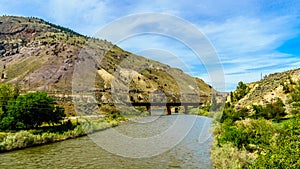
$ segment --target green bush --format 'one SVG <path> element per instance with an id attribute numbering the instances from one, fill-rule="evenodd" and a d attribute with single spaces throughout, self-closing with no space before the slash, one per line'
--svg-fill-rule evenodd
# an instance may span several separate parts
<path id="1" fill-rule="evenodd" d="M 263 153 L 261 153 L 255 161 L 248 167 L 251 168 L 292 168 L 296 169 L 300 168 L 300 134 L 299 136 L 300 130 L 300 122 L 299 118 L 296 118 L 289 121 L 281 127 L 276 136 L 275 138 L 270 141 L 270 145 L 269 146 L 264 148 Z"/>
<path id="2" fill-rule="evenodd" d="M 247 116 L 248 118 L 248 110 L 247 108 L 243 108 L 240 110 L 236 111 L 230 104 L 231 103 L 226 103 L 224 108 L 222 116 L 220 120 L 220 121 L 222 124 L 225 120 L 234 122 L 235 121 L 245 119 Z"/>
<path id="3" fill-rule="evenodd" d="M 219 139 L 219 142 L 222 143 L 230 142 L 234 144 L 233 145 L 239 149 L 243 147 L 244 147 L 249 144 L 248 135 L 242 129 L 237 127 L 238 126 L 226 126 L 224 130 L 224 132 Z"/>
<path id="4" fill-rule="evenodd" d="M 273 119 L 278 122 L 279 121 L 285 116 L 288 114 L 285 111 L 284 104 L 280 98 L 277 98 L 275 102 L 269 103 L 264 106 L 260 105 L 253 105 L 252 107 L 254 111 L 254 113 L 252 116 L 253 118 L 257 118 L 262 117 L 266 119 Z"/>

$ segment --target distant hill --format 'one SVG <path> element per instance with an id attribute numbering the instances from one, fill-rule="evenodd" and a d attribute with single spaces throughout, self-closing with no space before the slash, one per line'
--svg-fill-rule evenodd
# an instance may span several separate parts
<path id="1" fill-rule="evenodd" d="M 276 100 L 276 98 L 280 98 L 286 106 L 287 112 L 291 111 L 290 110 L 290 104 L 289 100 L 290 100 L 289 96 L 291 91 L 296 84 L 296 82 L 300 80 L 300 68 L 292 70 L 291 70 L 279 73 L 270 74 L 259 81 L 247 84 L 250 90 L 249 91 L 246 95 L 235 104 L 235 107 L 238 109 L 244 107 L 250 108 L 252 104 L 257 105 L 266 105 L 264 104 L 270 103 Z"/>
<path id="2" fill-rule="evenodd" d="M 70 95 L 74 86 L 74 70 L 82 65 L 86 63 L 95 63 L 92 67 L 95 75 L 93 88 L 88 90 L 93 90 L 98 91 L 97 95 L 97 99 L 102 102 L 107 102 L 111 101 L 112 93 L 111 95 L 112 81 L 118 80 L 119 86 L 129 89 L 130 94 L 130 98 L 124 98 L 136 102 L 149 101 L 149 94 L 159 91 L 163 92 L 169 100 L 181 100 L 185 98 L 181 93 L 203 95 L 202 102 L 210 102 L 210 94 L 215 91 L 212 87 L 199 78 L 194 78 L 177 68 L 173 68 L 169 66 L 150 59 L 127 52 L 107 41 L 88 37 L 79 34 L 71 30 L 45 21 L 41 19 L 10 16 L 2 16 L 0 19 L 0 63 L 1 83 L 12 83 L 17 85 L 24 91 L 47 91 L 51 93 Z M 130 83 L 124 81 L 124 79 L 130 80 Z M 82 79 L 83 82 L 91 79 Z"/>

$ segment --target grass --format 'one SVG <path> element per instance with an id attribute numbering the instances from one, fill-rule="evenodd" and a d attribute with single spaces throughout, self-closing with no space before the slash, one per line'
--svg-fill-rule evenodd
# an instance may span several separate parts
<path id="1" fill-rule="evenodd" d="M 226 168 L 230 169 L 243 168 L 251 163 L 251 161 L 253 161 L 257 155 L 254 153 L 250 153 L 248 152 L 244 149 L 239 149 L 234 146 L 230 143 L 223 144 L 222 147 L 217 147 L 216 143 L 216 141 L 211 149 L 211 159 L 213 162 L 213 166 L 218 169 L 218 168 L 222 169 Z"/>

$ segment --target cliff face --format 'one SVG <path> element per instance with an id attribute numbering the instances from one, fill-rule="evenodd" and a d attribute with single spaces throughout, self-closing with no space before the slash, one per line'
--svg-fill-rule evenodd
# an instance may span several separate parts
<path id="1" fill-rule="evenodd" d="M 112 99 L 112 93 L 125 92 L 129 93 L 129 97 L 123 99 L 136 102 L 151 101 L 151 93 L 160 92 L 169 100 L 193 100 L 195 96 L 188 97 L 189 94 L 196 94 L 198 98 L 203 96 L 202 101 L 206 103 L 210 101 L 209 95 L 215 90 L 210 86 L 200 79 L 192 77 L 178 69 L 128 52 L 106 41 L 83 36 L 69 29 L 65 28 L 49 23 L 37 18 L 30 18 L 7 16 L 2 16 L 0 20 L 0 63 L 1 83 L 12 83 L 17 85 L 24 91 L 47 91 L 50 93 L 56 92 L 56 96 L 62 94 L 69 95 L 74 94 L 74 90 L 88 91 L 96 91 L 96 97 L 99 101 L 108 102 Z"/>

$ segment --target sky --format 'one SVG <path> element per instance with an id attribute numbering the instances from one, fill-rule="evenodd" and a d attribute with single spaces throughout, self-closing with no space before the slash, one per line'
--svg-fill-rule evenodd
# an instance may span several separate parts
<path id="1" fill-rule="evenodd" d="M 124 49 L 181 69 L 190 74 L 201 78 L 221 91 L 229 91 L 234 90 L 238 82 L 242 81 L 247 83 L 260 80 L 262 76 L 300 67 L 300 1 L 296 0 L 245 0 L 241 1 L 231 0 L 180 0 L 176 1 L 170 0 L 129 0 L 50 0 L 46 1 L 34 0 L 0 0 L 0 15 L 34 16 L 59 25 L 67 27 L 84 35 L 91 36 L 96 36 L 98 32 L 125 18 L 126 24 L 111 32 L 124 30 L 132 25 L 136 24 L 136 20 L 131 20 L 128 16 L 153 14 L 152 17 L 145 17 L 140 21 L 145 25 L 139 25 L 139 31 L 143 34 L 131 34 L 127 37 L 114 42 L 119 46 Z M 205 57 L 195 51 L 196 46 L 187 42 L 197 42 L 192 31 L 195 27 L 201 34 L 196 34 L 206 40 L 215 53 L 211 61 L 220 62 L 221 69 L 215 69 Z M 165 23 L 164 17 L 155 17 L 155 14 L 161 14 L 174 18 Z M 176 30 L 184 39 L 176 37 Z M 217 85 L 224 80 L 225 87 Z M 156 30 L 155 33 L 149 33 L 149 30 Z M 179 25 L 171 25 L 178 21 Z M 157 31 L 165 32 L 160 35 Z M 164 24 L 157 24 L 157 22 L 164 22 Z M 155 28 L 161 25 L 161 29 Z M 214 76 L 220 76 L 220 81 L 219 79 Z"/>

